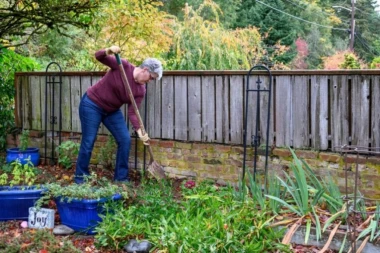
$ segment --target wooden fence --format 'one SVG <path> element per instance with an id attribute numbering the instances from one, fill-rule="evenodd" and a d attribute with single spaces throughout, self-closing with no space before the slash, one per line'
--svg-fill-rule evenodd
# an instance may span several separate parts
<path id="1" fill-rule="evenodd" d="M 346 144 L 368 147 L 380 146 L 380 70 L 359 70 L 355 71 L 273 71 L 270 131 L 269 145 L 290 146 L 296 148 L 309 148 L 323 150 Z M 140 110 L 149 134 L 153 138 L 231 144 L 243 144 L 243 127 L 247 76 L 247 71 L 166 71 L 160 81 L 152 82 L 147 85 L 147 97 Z M 81 97 L 88 88 L 93 85 L 103 76 L 104 72 L 62 72 L 62 101 L 59 100 L 59 85 L 45 82 L 56 82 L 60 80 L 57 72 L 23 72 L 16 74 L 15 82 L 16 88 L 16 122 L 19 127 L 36 130 L 45 130 L 46 115 L 50 123 L 52 112 L 58 116 L 61 104 L 62 118 L 62 131 L 71 132 L 81 132 L 78 114 L 78 108 Z M 256 96 L 255 92 L 250 92 L 248 102 L 248 126 L 247 131 L 248 145 L 255 128 Z M 265 140 L 266 116 L 268 109 L 268 93 L 260 93 L 260 124 L 262 144 Z M 259 75 L 264 89 L 269 87 L 269 78 L 264 71 L 255 71 L 249 78 L 250 87 L 256 87 L 256 80 Z M 54 129 L 58 130 L 60 118 L 56 117 Z M 104 134 L 108 131 L 102 126 L 99 132 Z M 125 115 L 126 108 L 121 108 Z M 47 111 L 44 107 L 47 100 Z"/>

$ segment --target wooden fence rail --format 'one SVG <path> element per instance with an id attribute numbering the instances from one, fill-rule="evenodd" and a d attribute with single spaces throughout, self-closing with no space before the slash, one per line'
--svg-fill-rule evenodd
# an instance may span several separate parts
<path id="1" fill-rule="evenodd" d="M 295 148 L 308 148 L 323 150 L 346 144 L 368 147 L 380 146 L 380 70 L 357 70 L 355 71 L 273 71 L 271 114 L 269 144 L 277 146 L 291 146 Z M 152 138 L 232 144 L 243 144 L 243 128 L 247 71 L 166 71 L 160 81 L 152 82 L 147 85 L 147 97 L 140 109 L 142 117 L 145 118 L 147 131 Z M 59 85 L 46 83 L 59 79 L 56 72 L 23 72 L 16 74 L 15 82 L 16 88 L 16 122 L 19 127 L 36 130 L 44 130 L 47 115 L 49 131 L 53 113 L 57 116 L 61 105 L 62 117 L 62 131 L 73 132 L 81 132 L 78 110 L 80 99 L 87 89 L 103 76 L 105 72 L 62 72 L 62 102 L 59 104 Z M 248 144 L 255 128 L 256 95 L 250 92 L 248 103 Z M 266 114 L 268 110 L 268 93 L 261 93 L 260 98 L 260 116 L 259 129 L 266 130 Z M 251 88 L 255 86 L 259 75 L 264 89 L 269 87 L 269 78 L 264 71 L 255 71 L 249 78 Z M 57 130 L 61 119 L 57 117 L 53 128 Z M 103 125 L 98 133 L 108 133 Z M 265 140 L 265 133 L 261 132 L 262 144 Z M 44 105 L 47 100 L 47 112 Z M 126 113 L 126 106 L 121 110 Z"/>

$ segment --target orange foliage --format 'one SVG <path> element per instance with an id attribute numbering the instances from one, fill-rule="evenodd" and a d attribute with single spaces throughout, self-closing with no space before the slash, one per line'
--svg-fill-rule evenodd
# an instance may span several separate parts
<path id="1" fill-rule="evenodd" d="M 340 51 L 336 53 L 333 55 L 327 57 L 323 57 L 323 69 L 329 70 L 340 69 L 344 69 L 340 66 L 344 63 L 346 54 L 352 54 L 354 55 L 356 59 L 360 59 L 355 55 L 355 53 L 348 50 L 343 50 L 345 51 Z M 365 63 L 360 60 L 358 60 L 359 63 L 362 69 L 366 68 Z"/>
<path id="2" fill-rule="evenodd" d="M 325 57 L 323 59 L 323 63 L 324 69 L 330 70 L 337 69 L 341 69 L 340 65 L 344 62 L 344 55 L 350 52 L 351 51 L 345 50 L 347 51 L 340 51 L 331 56 Z"/>

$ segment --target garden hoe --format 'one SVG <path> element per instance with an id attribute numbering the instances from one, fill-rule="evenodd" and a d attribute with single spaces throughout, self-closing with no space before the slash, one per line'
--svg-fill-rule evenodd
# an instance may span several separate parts
<path id="1" fill-rule="evenodd" d="M 130 98 L 135 114 L 138 119 L 142 134 L 145 134 L 145 128 L 142 120 L 131 89 L 122 64 L 121 59 L 119 54 L 115 54 L 116 59 L 119 66 L 122 79 L 126 90 Z M 157 163 L 154 159 L 153 152 L 149 142 L 148 140 L 148 145 L 147 145 L 150 156 L 150 160 L 147 169 L 150 174 L 158 180 L 162 179 L 166 179 L 166 175 L 164 170 L 162 166 Z"/>

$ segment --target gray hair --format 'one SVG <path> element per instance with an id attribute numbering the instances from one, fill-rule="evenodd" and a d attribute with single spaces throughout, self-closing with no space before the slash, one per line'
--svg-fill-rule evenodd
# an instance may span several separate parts
<path id="1" fill-rule="evenodd" d="M 163 71 L 162 63 L 157 59 L 155 58 L 148 58 L 143 61 L 143 62 L 140 66 L 140 68 L 144 68 L 145 67 L 147 68 L 149 72 L 154 73 L 156 73 L 158 76 L 157 80 L 161 79 Z"/>

